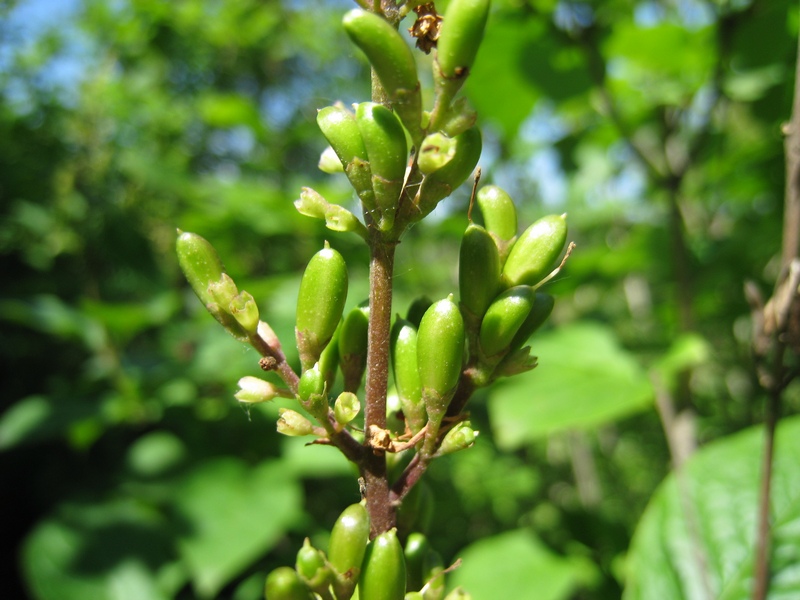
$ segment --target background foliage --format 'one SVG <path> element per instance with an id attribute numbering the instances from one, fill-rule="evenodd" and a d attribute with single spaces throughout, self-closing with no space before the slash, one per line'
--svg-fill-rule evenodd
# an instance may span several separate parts
<path id="1" fill-rule="evenodd" d="M 256 598 L 269 569 L 291 563 L 305 535 L 320 546 L 340 509 L 359 498 L 352 470 L 334 451 L 278 437 L 273 428 L 278 406 L 243 411 L 232 397 L 238 377 L 258 374 L 257 362 L 206 315 L 179 275 L 173 249 L 176 226 L 212 240 L 240 285 L 253 293 L 287 347 L 291 346 L 296 290 L 304 263 L 327 237 L 349 260 L 352 307 L 366 297 L 366 249 L 297 214 L 291 205 L 304 184 L 349 205 L 347 183 L 315 169 L 323 143 L 314 123 L 315 110 L 338 99 L 350 103 L 368 97 L 367 67 L 339 29 L 344 1 L 292 0 L 17 0 L 0 7 L 0 305 L 2 393 L 0 445 L 4 597 L 69 600 L 73 598 Z M 467 87 L 485 127 L 484 180 L 504 186 L 520 204 L 523 223 L 546 213 L 567 211 L 577 250 L 550 291 L 559 297 L 551 328 L 533 341 L 541 365 L 532 374 L 498 385 L 471 405 L 482 435 L 474 450 L 434 463 L 426 479 L 436 501 L 429 532 L 447 559 L 463 556 L 465 566 L 453 576 L 481 600 L 504 588 L 508 597 L 553 598 L 635 598 L 679 598 L 748 596 L 759 438 L 754 431 L 731 435 L 759 423 L 763 401 L 749 357 L 750 320 L 741 285 L 751 279 L 768 291 L 777 276 L 783 193 L 782 123 L 790 117 L 798 20 L 795 5 L 787 0 L 496 0 L 484 45 Z M 435 299 L 454 290 L 459 237 L 466 225 L 467 190 L 462 190 L 428 221 L 409 232 L 397 253 L 397 311 L 422 292 Z M 775 598 L 798 593 L 796 535 L 800 509 L 796 418 L 779 440 Z M 707 527 L 702 536 L 711 567 L 700 575 L 684 564 L 697 541 L 684 529 L 674 475 L 653 495 L 670 470 L 670 453 L 654 402 L 657 393 L 675 408 L 679 458 L 707 445 L 690 461 L 686 476 Z M 797 413 L 800 393 L 788 389 L 786 413 Z"/>

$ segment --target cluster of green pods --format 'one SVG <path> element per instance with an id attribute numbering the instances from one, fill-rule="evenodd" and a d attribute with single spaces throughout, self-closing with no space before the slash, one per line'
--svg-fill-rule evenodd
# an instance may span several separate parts
<path id="1" fill-rule="evenodd" d="M 343 511 L 332 528 L 327 553 L 313 547 L 307 538 L 298 552 L 295 567 L 278 567 L 267 576 L 265 586 L 265 600 L 453 600 L 457 599 L 469 600 L 470 596 L 458 588 L 445 596 L 445 576 L 442 558 L 431 546 L 424 534 L 412 533 L 402 542 L 395 528 L 369 539 L 370 524 L 367 512 L 362 504 L 352 504 Z"/>
<path id="2" fill-rule="evenodd" d="M 361 202 L 365 225 L 342 207 L 329 203 L 312 190 L 305 189 L 296 205 L 302 214 L 325 219 L 328 227 L 340 231 L 354 231 L 366 238 L 367 228 L 373 227 L 389 238 L 397 239 L 408 225 L 423 218 L 468 178 L 477 165 L 482 149 L 482 137 L 475 124 L 476 116 L 463 99 L 453 98 L 463 84 L 476 57 L 488 15 L 489 0 L 452 0 L 443 18 L 433 70 L 435 98 L 431 111 L 423 110 L 420 83 L 413 52 L 395 26 L 383 16 L 360 8 L 351 10 L 344 16 L 343 25 L 348 36 L 368 59 L 382 90 L 382 102 L 361 102 L 350 109 L 338 103 L 318 111 L 317 123 L 330 146 L 319 163 L 325 171 L 343 170 Z"/>

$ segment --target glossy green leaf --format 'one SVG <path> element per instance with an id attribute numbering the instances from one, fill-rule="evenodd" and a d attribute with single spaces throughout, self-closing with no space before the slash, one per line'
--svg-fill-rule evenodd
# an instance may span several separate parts
<path id="1" fill-rule="evenodd" d="M 645 372 L 637 363 L 633 356 L 621 347 L 610 329 L 602 325 L 585 322 L 563 327 L 554 331 L 540 334 L 532 341 L 533 354 L 540 357 L 539 366 L 531 372 L 513 378 L 493 388 L 489 406 L 493 429 L 499 445 L 504 448 L 511 449 L 541 437 L 565 430 L 591 428 L 647 408 L 652 400 L 651 386 Z"/>
<path id="2" fill-rule="evenodd" d="M 571 598 L 580 584 L 592 576 L 593 566 L 581 560 L 564 558 L 550 551 L 533 533 L 523 530 L 516 530 L 490 537 L 474 543 L 459 553 L 463 564 L 448 577 L 448 587 L 460 586 L 469 591 L 474 600 L 496 600 L 500 598 L 555 600 Z"/>
<path id="3" fill-rule="evenodd" d="M 223 458 L 204 463 L 189 474 L 178 488 L 176 502 L 178 511 L 187 525 L 179 540 L 180 553 L 186 562 L 197 595 L 202 598 L 213 598 L 225 584 L 243 569 L 272 547 L 288 529 L 297 522 L 302 510 L 302 492 L 297 483 L 281 464 L 267 461 L 251 469 L 242 461 L 230 458 Z"/>
<path id="4" fill-rule="evenodd" d="M 755 427 L 709 445 L 698 452 L 683 466 L 681 482 L 674 473 L 664 481 L 651 500 L 635 533 L 626 567 L 627 578 L 624 600 L 692 600 L 706 598 L 725 600 L 747 600 L 752 594 L 758 497 L 764 432 L 762 427 Z M 770 600 L 800 598 L 800 416 L 784 420 L 779 427 L 776 440 L 772 490 L 772 546 Z"/>

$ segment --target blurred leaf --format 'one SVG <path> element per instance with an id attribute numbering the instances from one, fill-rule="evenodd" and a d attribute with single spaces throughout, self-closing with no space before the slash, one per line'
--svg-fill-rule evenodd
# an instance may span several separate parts
<path id="1" fill-rule="evenodd" d="M 174 468 L 185 460 L 187 452 L 185 445 L 176 435 L 167 431 L 154 431 L 143 436 L 132 444 L 128 452 L 128 464 L 133 471 L 140 476 L 149 477 L 159 476 Z"/>
<path id="2" fill-rule="evenodd" d="M 710 344 L 698 334 L 688 333 L 677 338 L 663 356 L 659 359 L 654 368 L 664 382 L 671 386 L 675 386 L 675 380 L 681 373 L 698 366 L 709 360 L 712 350 Z"/>
<path id="3" fill-rule="evenodd" d="M 49 440 L 67 437 L 75 426 L 92 418 L 96 413 L 96 405 L 89 400 L 74 398 L 66 399 L 38 395 L 24 398 L 18 401 L 0 416 L 0 452 L 21 445 L 27 445 Z"/>
<path id="4" fill-rule="evenodd" d="M 704 598 L 749 599 L 752 593 L 759 481 L 763 447 L 763 427 L 755 427 L 710 444 L 691 458 L 682 469 L 682 483 L 673 472 L 655 493 L 636 530 L 628 558 L 625 600 L 691 600 Z M 769 598 L 797 598 L 800 594 L 800 417 L 795 416 L 780 423 L 776 440 L 772 488 L 772 554 Z"/>
<path id="5" fill-rule="evenodd" d="M 26 540 L 22 552 L 22 565 L 29 585 L 38 600 L 168 600 L 187 579 L 175 561 L 170 535 L 170 526 L 162 516 L 139 503 L 127 500 L 91 505 L 64 505 L 56 514 L 39 523 Z"/>
<path id="6" fill-rule="evenodd" d="M 561 557 L 551 551 L 529 531 L 517 530 L 487 538 L 472 544 L 459 553 L 464 563 L 449 576 L 448 585 L 461 586 L 476 600 L 495 600 L 499 598 L 534 598 L 538 600 L 556 600 L 570 598 L 579 586 L 594 576 L 594 568 L 588 561 Z"/>
<path id="7" fill-rule="evenodd" d="M 260 128 L 260 120 L 258 112 L 251 100 L 241 95 L 228 93 L 208 93 L 198 100 L 200 114 L 206 123 L 212 127 L 221 128 L 229 128 L 238 125 L 246 125 L 256 129 Z"/>
<path id="8" fill-rule="evenodd" d="M 647 408 L 652 400 L 652 390 L 645 373 L 630 354 L 619 345 L 613 333 L 608 327 L 595 323 L 584 322 L 562 327 L 532 338 L 533 353 L 540 356 L 539 366 L 531 372 L 499 384 L 490 392 L 489 409 L 493 431 L 499 446 L 504 449 L 512 449 L 538 438 L 570 429 L 588 429 Z"/>
<path id="9" fill-rule="evenodd" d="M 187 530 L 182 533 L 178 544 L 192 577 L 196 593 L 202 598 L 213 598 L 222 587 L 243 569 L 269 550 L 302 516 L 302 489 L 280 462 L 265 462 L 252 468 L 242 461 L 234 458 L 221 458 L 204 463 L 192 471 L 178 488 L 175 500 L 178 510 L 186 520 Z"/>

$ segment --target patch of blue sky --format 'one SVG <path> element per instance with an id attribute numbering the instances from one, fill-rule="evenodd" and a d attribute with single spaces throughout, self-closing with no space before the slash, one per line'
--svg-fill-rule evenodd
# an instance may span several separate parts
<path id="1" fill-rule="evenodd" d="M 707 1 L 697 0 L 673 0 L 665 2 L 654 0 L 647 0 L 637 4 L 634 10 L 634 20 L 637 25 L 644 27 L 652 27 L 660 24 L 672 18 L 677 18 L 681 24 L 689 28 L 697 29 L 705 27 L 714 22 L 715 16 L 712 9 Z"/>
<path id="2" fill-rule="evenodd" d="M 33 98 L 38 93 L 52 94 L 61 102 L 68 105 L 76 103 L 78 96 L 78 89 L 92 62 L 91 45 L 88 38 L 80 29 L 78 19 L 83 6 L 82 0 L 21 0 L 7 12 L 3 23 L 5 43 L 0 49 L 0 76 L 7 77 L 4 93 L 7 99 L 18 111 L 25 113 L 34 105 Z M 32 69 L 18 68 L 19 60 L 36 52 L 37 46 L 48 35 L 56 35 L 60 43 L 56 52 L 40 65 Z"/>

